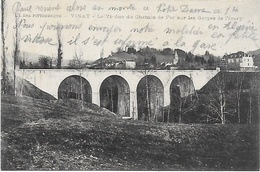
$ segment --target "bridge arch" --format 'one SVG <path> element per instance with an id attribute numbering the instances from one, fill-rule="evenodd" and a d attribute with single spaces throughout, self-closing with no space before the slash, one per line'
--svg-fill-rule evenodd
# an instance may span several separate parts
<path id="1" fill-rule="evenodd" d="M 180 123 L 183 122 L 183 118 L 186 113 L 192 108 L 197 100 L 195 87 L 193 82 L 191 78 L 185 75 L 179 75 L 173 79 L 170 85 L 170 103 L 169 107 L 163 112 L 167 113 L 167 117 L 163 118 L 167 121 L 172 122 L 176 122 Z"/>
<path id="2" fill-rule="evenodd" d="M 128 82 L 122 77 L 118 75 L 110 75 L 103 80 L 101 84 L 99 94 L 100 92 L 100 106 L 106 108 L 120 116 L 130 116 L 130 90 Z"/>
<path id="3" fill-rule="evenodd" d="M 153 121 L 162 121 L 163 112 L 164 98 L 164 87 L 160 79 L 157 77 L 153 75 L 145 75 L 139 82 L 137 86 L 137 104 L 138 116 L 138 120 Z"/>
<path id="4" fill-rule="evenodd" d="M 84 77 L 77 75 L 71 75 L 63 79 L 58 88 L 58 99 L 75 99 L 82 100 L 82 99 L 87 102 L 92 103 L 92 89 L 90 84 Z"/>

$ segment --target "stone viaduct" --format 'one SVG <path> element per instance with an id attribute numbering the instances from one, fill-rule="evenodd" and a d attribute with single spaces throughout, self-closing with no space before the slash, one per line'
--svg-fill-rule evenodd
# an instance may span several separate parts
<path id="1" fill-rule="evenodd" d="M 109 85 L 113 84 L 117 86 L 117 110 L 114 112 L 121 116 L 126 116 L 138 119 L 138 97 L 138 89 L 142 88 L 141 83 L 144 84 L 144 78 L 149 77 L 149 85 L 155 85 L 151 92 L 154 94 L 151 100 L 154 106 L 153 109 L 154 113 L 158 113 L 159 109 L 170 104 L 170 88 L 175 78 L 182 76 L 186 77 L 193 83 L 195 90 L 199 90 L 212 78 L 220 71 L 218 70 L 118 70 L 74 69 L 18 69 L 15 74 L 25 79 L 43 91 L 48 93 L 56 98 L 62 98 L 60 89 L 63 81 L 70 77 L 82 77 L 86 83 L 86 87 L 88 96 L 88 101 L 102 107 L 106 107 L 106 103 L 102 96 L 104 91 L 103 87 Z M 108 83 L 104 85 L 105 81 Z M 110 82 L 106 81 L 110 80 Z"/>

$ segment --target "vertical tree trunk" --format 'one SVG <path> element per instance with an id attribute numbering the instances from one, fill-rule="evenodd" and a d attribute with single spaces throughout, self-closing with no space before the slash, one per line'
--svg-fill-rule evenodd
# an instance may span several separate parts
<path id="1" fill-rule="evenodd" d="M 171 108 L 171 104 L 170 104 L 168 109 L 167 116 L 167 123 L 169 123 L 170 114 Z"/>
<path id="2" fill-rule="evenodd" d="M 110 111 L 114 112 L 114 107 L 113 94 L 113 87 L 109 87 L 111 88 L 110 94 L 111 106 L 111 107 L 112 110 Z"/>
<path id="3" fill-rule="evenodd" d="M 221 122 L 223 124 L 225 124 L 225 115 L 224 110 L 225 112 L 225 106 L 224 108 L 225 104 L 224 95 L 223 95 L 221 90 L 219 90 L 220 96 L 220 108 Z"/>
<path id="4" fill-rule="evenodd" d="M 164 108 L 162 110 L 162 116 L 163 114 L 162 118 L 162 122 L 166 122 L 165 121 Z"/>
<path id="5" fill-rule="evenodd" d="M 222 103 L 221 108 L 221 123 L 224 124 L 225 124 L 225 120 L 224 107 Z"/>
<path id="6" fill-rule="evenodd" d="M 62 51 L 61 34 L 61 30 L 59 27 L 57 30 L 58 47 L 58 51 L 57 56 L 58 54 L 57 62 L 57 66 L 56 66 L 59 70 L 61 68 L 62 54 L 63 54 Z"/>
<path id="7" fill-rule="evenodd" d="M 15 40 L 14 45 L 15 43 L 14 48 L 14 64 L 13 68 L 14 66 L 13 71 L 14 69 L 13 74 L 14 80 L 13 82 L 14 92 L 15 97 L 17 93 L 15 92 L 17 92 L 16 87 L 16 70 L 17 60 L 19 52 L 19 43 L 20 39 L 18 29 L 18 19 L 20 18 L 16 17 L 15 18 Z"/>
<path id="8" fill-rule="evenodd" d="M 81 95 L 80 93 L 81 97 L 81 107 L 82 111 L 84 107 L 84 103 L 83 96 L 84 98 L 83 93 L 82 79 L 81 74 L 82 76 L 82 70 L 80 73 L 80 87 Z"/>
<path id="9" fill-rule="evenodd" d="M 150 106 L 150 100 L 149 89 L 148 82 L 148 78 L 146 75 L 146 93 L 147 105 L 148 115 L 147 113 L 148 117 L 148 121 L 150 121 L 151 116 L 151 112 L 150 109 L 151 111 Z"/>
<path id="10" fill-rule="evenodd" d="M 252 95 L 250 92 L 249 99 L 249 111 L 248 124 L 251 124 L 252 122 Z"/>
<path id="11" fill-rule="evenodd" d="M 239 74 L 241 73 L 238 73 L 236 79 L 236 90 L 237 106 L 237 113 L 238 121 L 239 125 L 241 123 L 241 119 L 240 106 L 241 90 L 243 82 L 244 77 L 243 73 Z"/>
<path id="12" fill-rule="evenodd" d="M 20 96 L 23 96 L 23 91 L 24 83 L 24 79 L 22 77 L 21 80 L 22 78 L 21 83 Z M 22 69 L 22 73 L 24 77 L 24 69 Z"/>
<path id="13" fill-rule="evenodd" d="M 237 101 L 237 112 L 238 120 L 238 124 L 242 123 L 241 122 L 240 108 L 240 95 Z"/>
<path id="14" fill-rule="evenodd" d="M 179 110 L 179 123 L 182 123 L 182 101 L 180 96 Z"/>
<path id="15" fill-rule="evenodd" d="M 6 83 L 7 78 L 6 73 L 7 75 L 6 66 L 6 55 L 5 50 L 6 52 L 5 41 L 5 35 L 4 25 L 5 17 L 4 19 L 5 14 L 4 16 L 5 10 L 4 11 L 5 7 L 5 0 L 2 0 L 1 3 L 1 9 L 2 13 L 1 22 L 1 28 L 2 44 L 2 67 L 3 67 L 2 71 L 2 75 L 3 79 L 1 80 L 3 80 L 1 88 L 2 88 L 1 92 L 4 94 L 6 94 L 6 85 L 7 87 Z"/>

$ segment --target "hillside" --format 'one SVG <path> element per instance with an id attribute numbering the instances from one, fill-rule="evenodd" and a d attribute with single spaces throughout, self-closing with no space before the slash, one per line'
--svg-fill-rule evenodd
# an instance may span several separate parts
<path id="1" fill-rule="evenodd" d="M 108 59 L 113 59 L 118 61 L 127 60 L 133 60 L 137 59 L 137 56 L 133 54 L 129 54 L 125 52 L 118 52 L 120 53 L 116 53 L 108 57 Z"/>
<path id="2" fill-rule="evenodd" d="M 76 100 L 72 99 L 66 100 L 51 100 L 35 99 L 30 97 L 24 96 L 23 97 L 17 96 L 17 97 L 9 95 L 2 95 L 1 100 L 1 123 L 2 131 L 7 130 L 21 124 L 28 122 L 36 121 L 42 119 L 65 118 L 65 119 L 76 114 L 85 116 L 85 114 L 90 115 L 101 116 L 111 118 L 115 118 L 116 116 L 115 114 L 109 111 L 94 104 L 89 103 L 85 102 L 83 108 L 81 108 L 81 103 Z"/>
<path id="3" fill-rule="evenodd" d="M 17 76 L 16 81 L 17 94 L 20 95 L 31 97 L 37 99 L 51 100 L 55 100 L 56 98 L 49 94 L 41 90 L 26 80 L 19 77 L 18 78 Z"/>
<path id="4" fill-rule="evenodd" d="M 114 54 L 109 56 L 106 58 L 101 58 L 91 63 L 94 64 L 100 64 L 102 62 L 114 62 L 128 60 L 136 60 L 138 57 L 136 55 L 125 53 L 127 52 L 117 52 L 119 53 L 114 53 Z"/>
<path id="5" fill-rule="evenodd" d="M 2 170 L 257 170 L 259 167 L 258 142 L 259 144 L 258 135 L 259 129 L 257 125 L 204 125 L 200 124 L 194 125 L 168 125 L 160 123 L 151 123 L 140 121 L 131 121 L 114 118 L 112 114 L 105 114 L 102 110 L 98 112 L 98 107 L 92 107 L 85 105 L 86 109 L 82 111 L 72 102 L 70 108 L 66 102 L 54 100 L 47 101 L 24 97 L 15 97 L 8 95 L 2 95 L 1 104 L 2 107 L 1 112 L 2 126 L 1 139 L 1 166 Z"/>
<path id="6" fill-rule="evenodd" d="M 258 66 L 258 71 L 260 68 L 260 49 L 253 51 L 249 51 L 248 54 L 254 55 L 254 65 L 257 66 Z"/>
<path id="7" fill-rule="evenodd" d="M 256 56 L 259 55 L 260 55 L 260 49 L 258 49 L 254 51 L 249 51 L 248 54 L 252 54 Z"/>
<path id="8" fill-rule="evenodd" d="M 148 48 L 145 48 L 133 53 L 127 52 L 118 52 L 114 53 L 106 58 L 96 60 L 93 64 L 97 64 L 101 63 L 102 60 L 104 62 L 115 61 L 134 60 L 140 63 L 144 61 L 145 55 L 143 54 L 147 51 L 149 54 L 150 52 L 149 59 L 152 53 L 156 58 L 156 62 L 160 64 L 160 63 L 165 62 L 172 62 L 173 58 L 174 58 L 174 54 L 173 50 L 169 49 L 168 51 L 162 51 L 152 48 L 146 47 Z M 176 50 L 180 59 L 185 59 L 186 54 L 183 50 L 177 49 Z"/>

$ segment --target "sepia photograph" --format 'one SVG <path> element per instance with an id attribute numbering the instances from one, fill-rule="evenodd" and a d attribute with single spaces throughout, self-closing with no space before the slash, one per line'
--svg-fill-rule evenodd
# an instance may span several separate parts
<path id="1" fill-rule="evenodd" d="M 260 64 L 260 0 L 241 1 L 237 0 L 160 0 L 34 0 L 1 0 L 1 170 L 8 171 L 14 170 L 39 171 L 144 171 L 259 171 Z"/>

